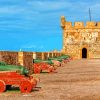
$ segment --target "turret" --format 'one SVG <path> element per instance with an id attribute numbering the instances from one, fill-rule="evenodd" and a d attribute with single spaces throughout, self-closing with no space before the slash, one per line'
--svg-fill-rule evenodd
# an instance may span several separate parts
<path id="1" fill-rule="evenodd" d="M 64 28 L 65 26 L 66 20 L 64 16 L 61 16 L 61 27 Z"/>

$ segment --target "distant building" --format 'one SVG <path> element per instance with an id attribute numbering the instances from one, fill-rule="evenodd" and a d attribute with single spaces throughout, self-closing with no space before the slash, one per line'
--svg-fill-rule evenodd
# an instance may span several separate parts
<path id="1" fill-rule="evenodd" d="M 75 59 L 88 58 L 100 58 L 100 22 L 87 22 L 85 27 L 83 22 L 75 22 L 73 27 L 72 25 L 72 22 L 70 22 L 66 21 L 64 16 L 62 16 L 61 19 L 61 26 L 63 30 L 63 45 L 62 52 L 66 54 L 68 54 L 75 58 Z"/>

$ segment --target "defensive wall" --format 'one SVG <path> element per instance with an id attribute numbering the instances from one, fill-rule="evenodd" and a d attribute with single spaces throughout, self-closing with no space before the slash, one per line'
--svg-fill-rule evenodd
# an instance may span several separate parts
<path id="1" fill-rule="evenodd" d="M 82 28 L 90 28 L 94 29 L 92 28 L 96 29 L 94 28 L 100 29 L 100 22 L 91 22 L 93 21 L 89 22 L 86 22 L 86 26 L 84 22 L 74 22 L 74 26 L 72 23 L 73 22 L 70 22 L 66 21 L 65 17 L 63 15 L 61 18 L 61 27 L 64 29 L 75 29 L 79 28 L 77 29 Z"/>
<path id="2" fill-rule="evenodd" d="M 15 65 L 19 65 L 24 66 L 31 72 L 29 73 L 33 73 L 33 59 L 38 59 L 47 60 L 49 56 L 50 57 L 56 57 L 61 55 L 61 53 L 59 52 L 27 52 L 21 51 L 21 52 L 7 51 L 0 51 L 0 61 L 6 62 L 8 64 Z"/>

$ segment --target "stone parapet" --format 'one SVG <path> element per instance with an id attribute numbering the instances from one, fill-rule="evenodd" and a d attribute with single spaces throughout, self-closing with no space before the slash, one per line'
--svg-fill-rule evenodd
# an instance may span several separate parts
<path id="1" fill-rule="evenodd" d="M 18 52 L 8 51 L 0 51 L 0 61 L 6 62 L 8 64 L 14 65 L 18 65 Z"/>
<path id="2" fill-rule="evenodd" d="M 100 22 L 86 22 L 86 26 L 84 22 L 74 22 L 74 25 L 72 25 L 72 22 L 70 22 L 66 21 L 65 17 L 63 15 L 61 18 L 61 26 L 64 30 L 69 29 L 75 29 L 79 28 L 77 29 L 82 28 L 80 29 L 85 28 L 87 29 L 88 28 L 92 29 L 90 28 L 98 28 L 96 29 L 100 28 Z"/>

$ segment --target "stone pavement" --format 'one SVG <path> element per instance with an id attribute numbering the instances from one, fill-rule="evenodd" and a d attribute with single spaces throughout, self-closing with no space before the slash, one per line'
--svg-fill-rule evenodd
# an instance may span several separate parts
<path id="1" fill-rule="evenodd" d="M 0 95 L 1 98 L 0 99 L 3 98 L 3 99 L 4 100 L 4 98 L 10 98 L 9 100 L 11 99 L 14 100 L 48 100 L 100 100 L 100 60 L 98 59 L 94 59 L 88 60 L 85 59 L 81 60 L 75 60 L 70 62 L 63 67 L 60 67 L 57 69 L 58 73 L 51 73 L 53 74 L 43 73 L 38 75 L 34 75 L 32 76 L 39 77 L 40 77 L 41 80 L 36 89 L 33 89 L 33 92 L 29 94 L 20 94 L 20 92 L 6 92 Z M 14 97 L 16 99 L 12 99 Z"/>

